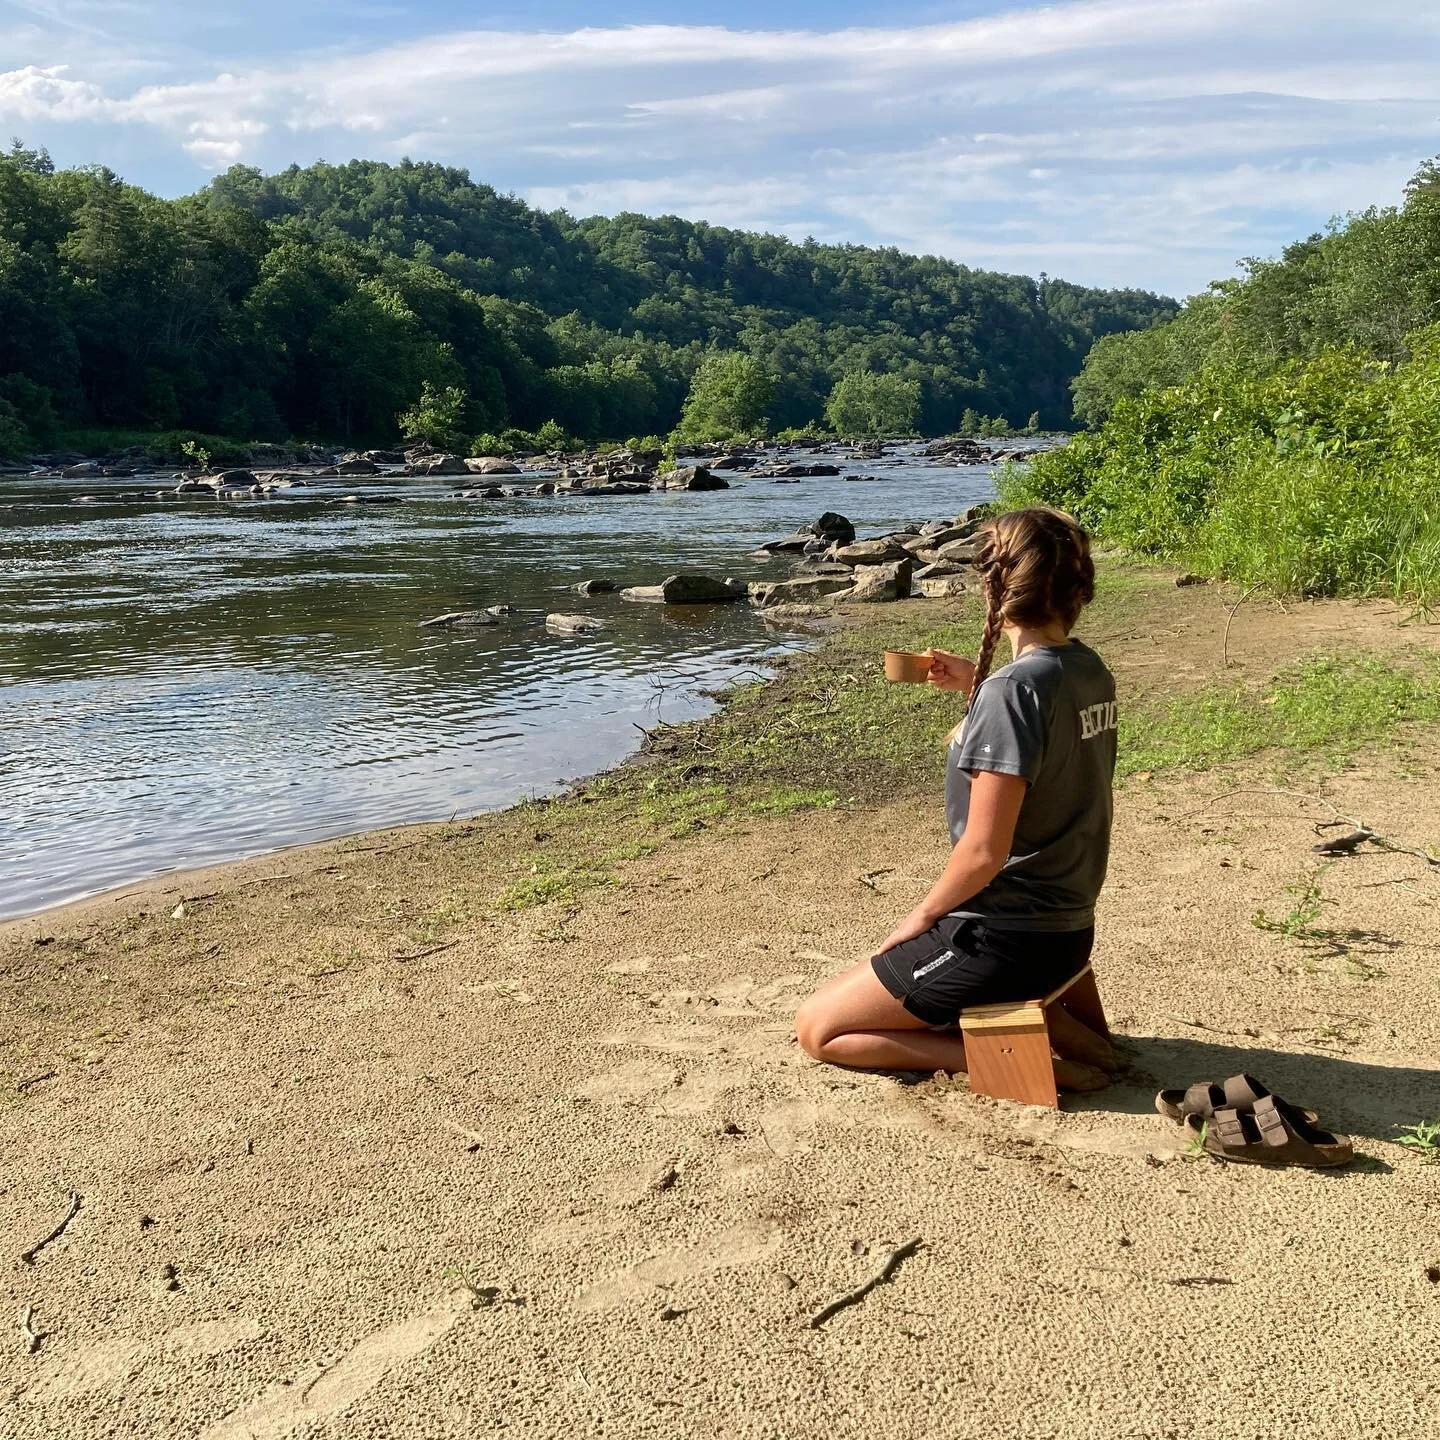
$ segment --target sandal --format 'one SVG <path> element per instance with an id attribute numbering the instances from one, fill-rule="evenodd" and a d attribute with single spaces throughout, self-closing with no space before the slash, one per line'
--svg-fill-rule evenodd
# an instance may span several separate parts
<path id="1" fill-rule="evenodd" d="M 1187 1130 L 1213 1157 L 1244 1163 L 1330 1168 L 1350 1163 L 1355 1158 L 1351 1139 L 1329 1133 L 1304 1120 L 1300 1113 L 1268 1093 L 1257 1101 L 1252 1112 L 1245 1112 L 1229 1106 L 1217 1108 L 1208 1120 L 1192 1113 L 1183 1120 Z"/>
<path id="2" fill-rule="evenodd" d="M 1207 1120 L 1218 1108 L 1227 1107 L 1249 1114 L 1260 1101 L 1272 1095 L 1269 1089 L 1251 1075 L 1242 1073 L 1228 1078 L 1222 1086 L 1209 1082 L 1198 1082 L 1186 1090 L 1170 1089 L 1159 1091 L 1155 1101 L 1157 1112 L 1181 1124 L 1192 1114 Z M 1319 1122 L 1316 1112 L 1295 1107 L 1274 1096 L 1282 1110 L 1308 1125 L 1314 1126 Z"/>

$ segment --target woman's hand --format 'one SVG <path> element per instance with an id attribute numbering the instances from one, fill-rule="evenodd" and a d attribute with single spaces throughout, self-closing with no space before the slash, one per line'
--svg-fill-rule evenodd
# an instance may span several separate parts
<path id="1" fill-rule="evenodd" d="M 927 680 L 929 684 L 943 690 L 954 692 L 970 690 L 975 672 L 975 664 L 967 658 L 936 649 L 929 651 L 931 662 Z"/>
<path id="2" fill-rule="evenodd" d="M 877 954 L 890 950 L 896 946 L 925 934 L 934 927 L 936 920 L 925 907 L 917 907 L 901 920 L 877 950 Z"/>

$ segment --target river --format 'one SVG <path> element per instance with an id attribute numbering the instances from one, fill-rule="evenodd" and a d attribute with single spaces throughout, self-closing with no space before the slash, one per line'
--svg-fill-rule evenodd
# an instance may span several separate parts
<path id="1" fill-rule="evenodd" d="M 108 480 L 0 476 L 0 915 L 23 914 L 147 876 L 382 826 L 465 815 L 547 793 L 618 762 L 638 744 L 640 726 L 695 717 L 710 706 L 706 691 L 759 669 L 795 639 L 766 626 L 749 606 L 661 607 L 564 593 L 588 577 L 644 585 L 682 568 L 745 578 L 784 577 L 787 563 L 753 558 L 754 547 L 834 509 L 852 518 L 861 536 L 959 510 L 993 493 L 989 467 L 937 468 L 908 448 L 876 461 L 833 456 L 843 475 L 784 484 L 737 474 L 726 492 L 458 501 L 446 480 L 365 481 L 363 494 L 399 494 L 402 505 L 333 505 L 356 481 L 333 481 L 274 500 L 110 501 L 108 495 L 173 485 L 168 475 Z M 518 609 L 493 630 L 433 631 L 418 622 L 441 612 L 499 604 Z M 547 635 L 543 618 L 551 611 L 594 613 L 609 623 L 604 633 L 571 639 Z"/>

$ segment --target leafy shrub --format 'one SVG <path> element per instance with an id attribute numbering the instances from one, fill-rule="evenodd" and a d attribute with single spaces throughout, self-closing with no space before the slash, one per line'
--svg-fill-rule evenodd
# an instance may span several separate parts
<path id="1" fill-rule="evenodd" d="M 1129 549 L 1284 594 L 1387 594 L 1428 603 L 1440 595 L 1440 324 L 1409 336 L 1410 358 L 1393 366 L 1354 350 L 1330 350 L 1257 380 L 1242 367 L 1213 364 L 1184 385 L 1117 400 L 1104 427 L 1001 478 L 1006 503 L 1045 503 L 1069 510 L 1096 534 Z"/>

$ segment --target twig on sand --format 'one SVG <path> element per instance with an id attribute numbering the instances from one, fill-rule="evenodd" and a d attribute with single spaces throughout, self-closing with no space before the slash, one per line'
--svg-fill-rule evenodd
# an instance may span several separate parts
<path id="1" fill-rule="evenodd" d="M 862 873 L 857 877 L 858 882 L 878 894 L 883 894 L 875 882 L 881 877 L 894 873 L 893 868 L 885 868 Z"/>
<path id="2" fill-rule="evenodd" d="M 819 1329 L 840 1312 L 862 1302 L 879 1286 L 891 1282 L 902 1264 L 920 1249 L 923 1241 L 918 1237 L 894 1249 L 889 1255 L 880 1271 L 864 1284 L 829 1303 L 811 1317 L 808 1323 L 810 1328 Z"/>
<path id="3" fill-rule="evenodd" d="M 397 963 L 404 963 L 423 958 L 453 948 L 459 944 L 459 939 L 438 944 L 407 954 L 398 954 L 392 957 Z"/>
<path id="4" fill-rule="evenodd" d="M 37 1332 L 33 1327 L 34 1305 L 26 1305 L 21 1314 L 19 1324 L 20 1333 L 27 1353 L 32 1355 L 38 1352 L 42 1342 L 46 1337 L 46 1332 Z"/>
<path id="5" fill-rule="evenodd" d="M 24 1093 L 33 1086 L 47 1080 L 57 1077 L 58 1072 L 54 1070 L 39 1073 L 17 1081 L 14 1087 L 17 1093 Z"/>
<path id="6" fill-rule="evenodd" d="M 1234 606 L 1230 607 L 1226 625 L 1224 631 L 1222 645 L 1222 669 L 1229 669 L 1228 650 L 1228 642 L 1230 631 L 1237 613 L 1241 607 L 1261 586 L 1262 581 L 1246 589 Z"/>
<path id="7" fill-rule="evenodd" d="M 72 1192 L 69 1208 L 66 1214 L 56 1226 L 19 1255 L 20 1262 L 27 1264 L 33 1264 L 39 1252 L 61 1236 L 81 1208 L 82 1198 L 78 1192 Z"/>
<path id="8" fill-rule="evenodd" d="M 1196 1276 L 1168 1277 L 1165 1283 L 1175 1286 L 1183 1287 L 1228 1286 L 1235 1284 L 1235 1280 L 1225 1277 L 1200 1275 Z"/>

